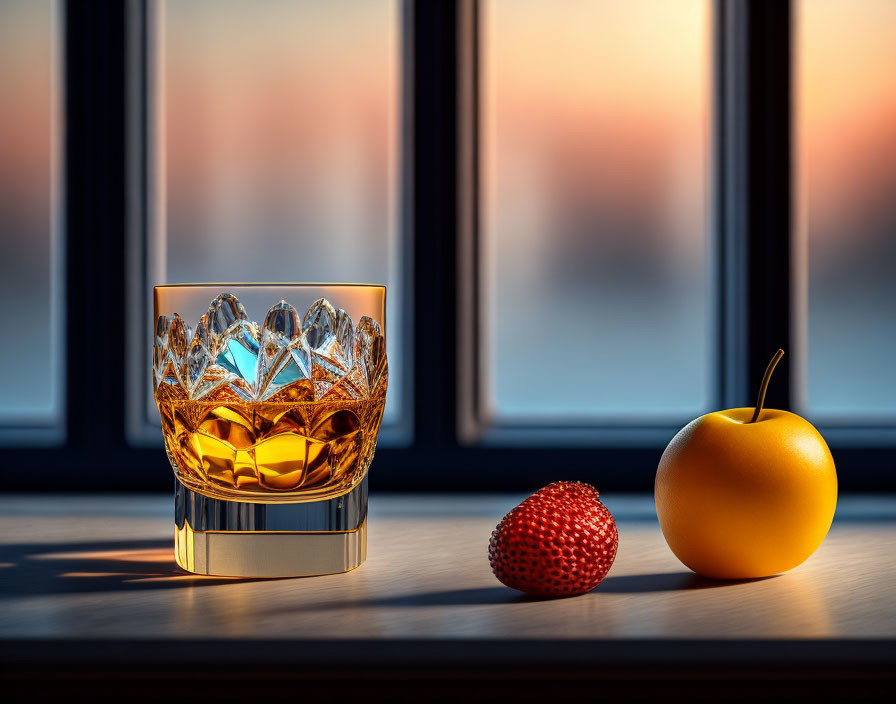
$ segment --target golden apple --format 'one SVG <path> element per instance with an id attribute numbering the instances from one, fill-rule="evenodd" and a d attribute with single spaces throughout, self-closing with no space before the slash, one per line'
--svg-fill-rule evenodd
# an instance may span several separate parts
<path id="1" fill-rule="evenodd" d="M 784 351 L 779 350 L 765 372 L 756 408 L 739 408 L 710 413 L 691 422 L 673 438 L 660 459 L 655 485 L 655 501 L 661 529 L 672 552 L 688 567 L 702 576 L 721 579 L 756 578 L 777 574 L 801 564 L 821 545 L 833 521 L 838 487 L 833 458 L 822 436 L 808 421 L 793 413 L 762 408 L 769 377 Z"/>

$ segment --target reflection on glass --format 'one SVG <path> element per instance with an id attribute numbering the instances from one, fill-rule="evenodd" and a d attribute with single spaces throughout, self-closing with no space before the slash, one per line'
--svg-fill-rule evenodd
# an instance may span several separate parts
<path id="1" fill-rule="evenodd" d="M 801 0 L 797 6 L 798 77 L 796 81 L 800 151 L 801 214 L 808 240 L 808 347 L 807 390 L 808 412 L 815 418 L 851 421 L 892 419 L 896 413 L 896 278 L 893 271 L 896 260 L 896 4 L 889 0 Z"/>
<path id="2" fill-rule="evenodd" d="M 0 5 L 0 185 L 0 299 L 6 302 L 3 311 L 5 342 L 0 348 L 0 367 L 5 370 L 0 385 L 0 424 L 21 427 L 45 427 L 57 424 L 62 411 L 61 344 L 62 312 L 58 303 L 61 273 L 56 215 L 56 98 L 55 94 L 56 26 L 56 4 L 48 0 L 1 0 Z"/>
<path id="3" fill-rule="evenodd" d="M 710 102 L 709 25 L 710 4 L 704 0 L 577 1 L 564 4 L 562 12 L 549 0 L 490 0 L 481 5 L 482 255 L 485 411 L 498 421 L 641 421 L 688 418 L 708 407 L 711 391 L 711 302 L 708 287 L 708 165 Z"/>
<path id="4" fill-rule="evenodd" d="M 399 231 L 397 214 L 400 148 L 400 10 L 398 0 L 189 0 L 169 0 L 158 5 L 157 121 L 158 232 L 150 246 L 152 283 L 199 281 L 317 281 L 382 283 L 388 286 L 389 353 L 395 369 L 385 422 L 397 418 L 401 382 L 402 292 Z"/>

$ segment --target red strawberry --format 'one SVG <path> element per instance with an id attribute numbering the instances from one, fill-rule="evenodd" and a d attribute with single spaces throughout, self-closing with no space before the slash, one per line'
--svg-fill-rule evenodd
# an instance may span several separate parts
<path id="1" fill-rule="evenodd" d="M 534 493 L 506 515 L 492 533 L 489 545 L 489 560 L 495 575 L 505 585 L 532 595 L 545 596 L 570 596 L 588 592 L 601 582 L 611 567 L 617 551 L 618 535 L 615 520 L 599 499 L 599 493 L 593 486 L 578 482 L 555 482 Z"/>

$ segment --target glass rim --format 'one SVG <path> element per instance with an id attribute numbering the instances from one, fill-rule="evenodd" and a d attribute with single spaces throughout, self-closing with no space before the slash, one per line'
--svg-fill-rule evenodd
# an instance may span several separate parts
<path id="1" fill-rule="evenodd" d="M 165 284 L 154 285 L 153 289 L 196 288 L 241 287 L 245 288 L 278 287 L 308 288 L 315 287 L 319 288 L 326 287 L 351 287 L 377 289 L 386 289 L 385 284 L 356 283 L 352 282 L 191 282 L 187 283 Z"/>

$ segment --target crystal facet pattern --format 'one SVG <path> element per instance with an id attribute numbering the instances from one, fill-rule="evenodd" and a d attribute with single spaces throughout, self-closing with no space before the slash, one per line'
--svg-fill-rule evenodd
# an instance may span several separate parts
<path id="1" fill-rule="evenodd" d="M 284 300 L 272 306 L 261 325 L 250 320 L 238 298 L 225 292 L 215 299 L 193 329 L 177 314 L 157 318 L 153 359 L 153 382 L 156 402 L 161 416 L 166 449 L 176 474 L 186 487 L 207 495 L 227 499 L 252 497 L 262 501 L 315 501 L 339 496 L 351 490 L 364 478 L 372 458 L 386 398 L 388 370 L 383 333 L 379 322 L 364 316 L 355 325 L 350 316 L 324 299 L 316 300 L 302 316 Z"/>

